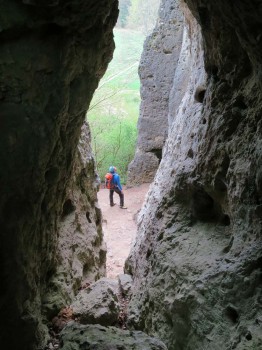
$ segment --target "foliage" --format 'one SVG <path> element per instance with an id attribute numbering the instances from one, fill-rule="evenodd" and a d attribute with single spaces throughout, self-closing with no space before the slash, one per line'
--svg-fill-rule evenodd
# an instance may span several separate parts
<path id="1" fill-rule="evenodd" d="M 102 181 L 104 180 L 104 176 L 108 171 L 109 166 L 113 165 L 117 167 L 119 173 L 120 173 L 122 182 L 125 183 L 127 170 L 128 165 L 133 158 L 137 133 L 136 127 L 132 121 L 121 116 L 112 115 L 108 116 L 108 115 L 99 116 L 98 120 L 94 115 L 90 117 L 89 121 L 92 131 L 92 144 L 97 164 L 99 175 Z"/>
<path id="2" fill-rule="evenodd" d="M 127 21 L 127 27 L 133 29 L 140 29 L 147 35 L 152 31 L 155 26 L 158 12 L 160 4 L 160 0 L 131 0 L 131 6 L 129 10 L 129 15 Z"/>
<path id="3" fill-rule="evenodd" d="M 119 0 L 119 16 L 117 24 L 118 27 L 142 31 L 146 36 L 152 31 L 155 26 L 158 12 L 160 4 L 160 0 Z"/>
<path id="4" fill-rule="evenodd" d="M 139 92 L 140 85 L 137 71 L 143 43 L 144 37 L 140 32 L 130 31 L 116 28 L 114 34 L 115 36 L 116 48 L 113 59 L 93 98 L 87 117 L 91 129 L 92 139 L 92 145 L 97 165 L 97 169 L 102 182 L 110 165 L 116 166 L 121 177 L 121 181 L 125 184 L 128 164 L 133 159 L 135 147 L 137 132 L 136 126 L 139 112 L 140 97 Z"/>

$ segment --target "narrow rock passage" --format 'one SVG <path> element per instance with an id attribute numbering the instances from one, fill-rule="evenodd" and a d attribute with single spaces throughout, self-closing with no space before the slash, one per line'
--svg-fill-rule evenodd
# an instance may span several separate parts
<path id="1" fill-rule="evenodd" d="M 109 190 L 105 189 L 101 189 L 98 193 L 98 199 L 102 210 L 103 218 L 103 228 L 105 239 L 107 246 L 107 277 L 115 279 L 118 275 L 123 273 L 124 263 L 129 253 L 132 241 L 135 237 L 136 233 L 136 224 L 134 218 L 136 214 L 142 206 L 150 184 L 142 184 L 140 186 L 124 190 L 126 210 L 119 208 L 119 197 L 115 192 L 114 196 L 114 200 L 117 205 L 110 207 L 109 202 Z"/>

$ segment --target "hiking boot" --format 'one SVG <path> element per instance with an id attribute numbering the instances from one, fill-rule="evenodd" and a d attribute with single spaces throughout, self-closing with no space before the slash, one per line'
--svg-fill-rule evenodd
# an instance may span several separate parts
<path id="1" fill-rule="evenodd" d="M 120 206 L 121 209 L 126 209 L 128 208 L 124 206 Z"/>
<path id="2" fill-rule="evenodd" d="M 112 207 L 116 205 L 115 203 L 114 203 L 109 205 Z"/>

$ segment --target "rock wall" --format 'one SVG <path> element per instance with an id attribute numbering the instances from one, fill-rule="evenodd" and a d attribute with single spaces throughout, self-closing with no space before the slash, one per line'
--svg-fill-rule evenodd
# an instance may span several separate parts
<path id="1" fill-rule="evenodd" d="M 183 28 L 183 18 L 179 6 L 170 2 L 163 0 L 160 6 L 158 23 L 150 36 L 146 39 L 139 67 L 139 73 L 141 84 L 141 98 L 140 113 L 138 121 L 138 130 L 139 130 L 135 156 L 134 160 L 129 164 L 127 182 L 128 186 L 132 186 L 144 183 L 152 182 L 162 157 L 162 150 L 167 136 L 168 128 L 168 115 L 169 93 L 172 85 L 174 73 L 176 68 L 181 48 Z"/>
<path id="2" fill-rule="evenodd" d="M 0 188 L 0 278 L 1 282 L 0 299 L 1 324 L 0 331 L 0 348 L 33 350 L 45 342 L 47 330 L 42 321 L 47 287 L 56 272 L 57 262 L 56 248 L 58 243 L 59 221 L 64 208 L 64 215 L 67 210 L 65 206 L 67 188 L 71 175 L 76 148 L 87 109 L 94 91 L 112 56 L 113 46 L 112 30 L 118 13 L 116 0 L 101 0 L 97 1 L 69 0 L 64 1 L 54 0 L 43 1 L 29 0 L 5 0 L 0 3 L 1 40 L 0 63 Z M 94 227 L 95 213 L 91 209 L 86 218 Z M 84 266 L 84 275 L 88 276 L 89 266 Z M 94 195 L 91 196 L 90 207 L 94 201 Z M 85 204 L 88 211 L 90 205 Z M 95 244 L 99 244 L 101 236 Z"/>
<path id="3" fill-rule="evenodd" d="M 181 2 L 185 18 L 183 42 L 172 88 L 170 92 L 169 115 L 169 134 L 164 148 L 163 157 L 144 207 L 140 213 L 137 240 L 126 264 L 126 271 L 132 272 L 134 279 L 133 294 L 129 309 L 129 325 L 137 329 L 141 329 L 165 341 L 169 350 L 198 349 L 262 349 L 261 326 L 261 232 L 262 222 L 261 159 L 262 149 L 261 44 L 261 5 L 256 1 L 244 1 L 231 3 L 221 0 L 214 2 L 195 0 L 187 0 L 194 19 L 185 4 Z M 177 0 L 166 0 L 171 4 L 178 4 Z M 181 94 L 181 81 L 184 85 Z"/>
<path id="4" fill-rule="evenodd" d="M 106 247 L 103 240 L 102 223 L 102 213 L 97 201 L 97 192 L 99 185 L 95 168 L 94 159 L 92 155 L 91 144 L 91 138 L 88 124 L 86 122 L 82 127 L 81 137 L 77 149 L 72 173 L 73 175 L 68 185 L 62 211 L 61 218 L 59 225 L 57 249 L 56 256 L 56 272 L 49 281 L 43 301 L 43 307 L 49 319 L 57 315 L 61 308 L 70 304 L 80 289 L 89 285 L 100 278 L 105 276 L 106 252 Z"/>

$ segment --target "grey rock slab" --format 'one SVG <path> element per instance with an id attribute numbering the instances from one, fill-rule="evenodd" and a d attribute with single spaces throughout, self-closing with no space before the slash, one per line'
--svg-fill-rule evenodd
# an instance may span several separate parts
<path id="1" fill-rule="evenodd" d="M 82 349 L 89 350 L 93 349 L 100 350 L 114 350 L 118 349 L 125 350 L 167 350 L 167 349 L 163 342 L 155 338 L 153 338 L 140 331 L 128 331 L 113 327 L 109 327 L 107 328 L 100 325 L 82 325 L 72 322 L 62 330 L 60 341 L 61 345 L 61 350 L 78 350 Z"/>
<path id="2" fill-rule="evenodd" d="M 102 278 L 96 282 L 86 289 L 82 290 L 76 297 L 71 306 L 73 310 L 73 314 L 77 319 L 80 323 L 87 324 L 91 324 L 112 325 L 116 323 L 118 319 L 119 309 L 117 294 L 117 282 L 110 280 L 106 278 Z"/>
<path id="3" fill-rule="evenodd" d="M 122 274 L 118 276 L 118 279 L 120 290 L 123 296 L 128 296 L 131 290 L 133 281 L 132 276 L 127 274 Z"/>

